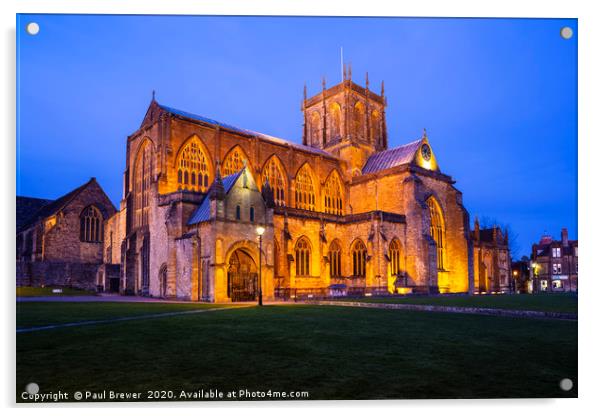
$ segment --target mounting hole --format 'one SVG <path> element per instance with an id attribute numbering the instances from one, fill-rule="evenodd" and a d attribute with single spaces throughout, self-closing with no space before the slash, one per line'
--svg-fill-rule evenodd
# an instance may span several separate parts
<path id="1" fill-rule="evenodd" d="M 40 29 L 39 24 L 38 24 L 35 22 L 31 22 L 26 25 L 26 32 L 30 35 L 36 35 L 38 34 Z"/>
<path id="2" fill-rule="evenodd" d="M 573 383 L 571 379 L 565 378 L 560 381 L 560 388 L 564 391 L 570 391 L 573 387 Z"/>
<path id="3" fill-rule="evenodd" d="M 39 391 L 39 385 L 36 383 L 32 383 L 34 382 L 27 384 L 26 388 L 25 386 L 25 391 L 29 394 L 37 394 Z"/>
<path id="4" fill-rule="evenodd" d="M 560 34 L 563 39 L 568 39 L 572 38 L 573 34 L 573 29 L 567 26 L 561 29 Z"/>

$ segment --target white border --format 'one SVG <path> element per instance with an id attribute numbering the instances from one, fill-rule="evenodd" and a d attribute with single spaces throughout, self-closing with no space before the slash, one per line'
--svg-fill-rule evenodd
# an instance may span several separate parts
<path id="1" fill-rule="evenodd" d="M 4 131 L 0 188 L 5 199 L 0 205 L 3 235 L 0 262 L 3 266 L 2 288 L 6 338 L 9 342 L 2 343 L 2 373 L 0 389 L 3 406 L 11 406 L 14 399 L 14 267 L 15 123 L 15 13 L 192 14 L 253 15 L 442 16 L 451 17 L 567 17 L 579 19 L 579 215 L 580 262 L 579 352 L 579 400 L 518 400 L 327 402 L 196 404 L 169 403 L 144 405 L 144 413 L 164 414 L 169 406 L 179 413 L 211 413 L 280 414 L 284 412 L 296 415 L 340 409 L 347 414 L 364 414 L 373 406 L 377 412 L 388 413 L 464 415 L 503 415 L 526 412 L 553 415 L 592 413 L 598 403 L 601 370 L 600 361 L 600 325 L 598 308 L 601 276 L 593 266 L 602 231 L 599 220 L 601 177 L 597 164 L 602 142 L 602 109 L 598 100 L 602 95 L 600 79 L 601 74 L 602 22 L 594 1 L 540 1 L 510 0 L 493 2 L 461 0 L 427 0 L 406 2 L 342 0 L 306 0 L 302 1 L 256 0 L 208 1 L 178 0 L 161 1 L 141 0 L 118 1 L 114 0 L 79 1 L 59 0 L 5 0 L 1 3 L 3 32 L 1 78 L 4 96 L 0 103 Z M 82 413 L 82 406 L 62 406 L 38 408 L 46 414 Z M 119 406 L 108 404 L 95 406 L 84 412 L 94 414 L 114 413 Z M 484 368 L 484 378 L 474 383 L 488 382 Z M 26 408 L 26 413 L 35 412 L 34 408 Z M 127 407 L 141 407 L 136 403 Z"/>

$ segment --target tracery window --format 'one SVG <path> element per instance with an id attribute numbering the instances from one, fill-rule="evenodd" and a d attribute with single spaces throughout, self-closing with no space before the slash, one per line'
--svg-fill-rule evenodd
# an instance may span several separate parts
<path id="1" fill-rule="evenodd" d="M 360 277 L 366 277 L 366 270 L 367 250 L 365 244 L 361 240 L 357 240 L 352 247 L 353 271 L 353 276 Z"/>
<path id="2" fill-rule="evenodd" d="M 277 206 L 285 206 L 285 184 L 284 175 L 279 162 L 275 155 L 273 156 L 264 167 L 262 178 L 262 185 L 267 181 L 273 191 L 274 201 Z"/>
<path id="3" fill-rule="evenodd" d="M 178 190 L 189 190 L 199 192 L 206 192 L 209 186 L 209 169 L 208 158 L 204 151 L 200 142 L 197 139 L 189 141 L 181 151 L 177 162 L 178 170 Z"/>
<path id="4" fill-rule="evenodd" d="M 354 107 L 353 119 L 354 123 L 354 130 L 356 135 L 360 137 L 364 137 L 365 135 L 364 129 L 365 121 L 365 107 L 362 102 L 358 101 Z"/>
<path id="5" fill-rule="evenodd" d="M 152 144 L 147 140 L 138 151 L 134 168 L 134 209 L 135 225 L 138 227 L 148 225 L 148 219 L 150 207 L 150 193 L 152 170 Z"/>
<path id="6" fill-rule="evenodd" d="M 324 186 L 324 211 L 330 214 L 343 215 L 343 209 L 342 188 L 339 176 L 334 172 L 328 177 L 328 178 Z"/>
<path id="7" fill-rule="evenodd" d="M 381 120 L 380 115 L 378 111 L 374 110 L 371 115 L 371 138 L 374 143 L 379 143 L 381 140 Z"/>
<path id="8" fill-rule="evenodd" d="M 389 268 L 390 276 L 396 276 L 400 273 L 401 269 L 400 252 L 401 254 L 401 246 L 398 240 L 395 239 L 390 242 L 388 254 L 389 260 Z"/>
<path id="9" fill-rule="evenodd" d="M 306 163 L 298 172 L 295 181 L 295 207 L 301 209 L 310 210 L 315 211 L 315 191 L 311 172 L 309 167 Z"/>
<path id="10" fill-rule="evenodd" d="M 330 133 L 330 139 L 333 139 L 342 136 L 342 132 L 341 129 L 342 125 L 341 106 L 336 102 L 332 102 L 329 107 L 330 121 L 331 132 Z"/>
<path id="11" fill-rule="evenodd" d="M 445 250 L 445 234 L 443 217 L 441 208 L 433 196 L 427 200 L 427 205 L 429 209 L 431 223 L 430 228 L 430 234 L 436 244 L 437 250 L 437 266 L 439 270 L 444 270 L 445 258 L 446 253 Z"/>
<path id="12" fill-rule="evenodd" d="M 315 145 L 321 144 L 320 143 L 320 115 L 318 112 L 314 112 L 311 114 L 310 125 L 310 136 L 311 140 L 310 144 Z"/>
<path id="13" fill-rule="evenodd" d="M 341 248 L 337 241 L 333 241 L 329 248 L 330 278 L 336 278 L 342 276 L 341 269 Z"/>
<path id="14" fill-rule="evenodd" d="M 80 216 L 80 240 L 84 242 L 91 242 L 95 243 L 103 241 L 103 217 L 99 210 L 93 206 L 89 206 L 83 210 Z"/>
<path id="15" fill-rule="evenodd" d="M 297 242 L 295 248 L 295 253 L 296 275 L 299 276 L 310 276 L 311 256 L 311 249 L 309 243 L 306 238 L 302 237 Z"/>
<path id="16" fill-rule="evenodd" d="M 236 147 L 228 153 L 225 159 L 223 164 L 222 171 L 223 176 L 228 176 L 237 173 L 244 167 L 247 160 L 244 154 L 240 148 Z"/>

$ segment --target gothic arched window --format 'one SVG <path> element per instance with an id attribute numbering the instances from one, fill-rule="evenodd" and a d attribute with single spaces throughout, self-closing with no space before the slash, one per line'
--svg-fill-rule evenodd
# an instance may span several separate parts
<path id="1" fill-rule="evenodd" d="M 206 192 L 208 188 L 209 178 L 209 167 L 208 158 L 203 149 L 202 145 L 199 140 L 195 138 L 186 143 L 180 152 L 177 160 L 178 174 L 178 189 L 192 190 L 198 192 Z"/>
<path id="2" fill-rule="evenodd" d="M 401 246 L 398 240 L 394 238 L 389 245 L 388 255 L 389 259 L 389 268 L 390 276 L 396 276 L 400 273 L 401 269 L 400 252 L 401 254 Z"/>
<path id="3" fill-rule="evenodd" d="M 99 210 L 93 206 L 89 206 L 83 210 L 80 216 L 80 240 L 84 242 L 91 242 L 95 243 L 103 241 L 103 217 Z"/>
<path id="4" fill-rule="evenodd" d="M 342 136 L 342 132 L 341 129 L 342 125 L 341 106 L 336 102 L 332 102 L 329 107 L 330 123 L 330 138 L 331 140 L 336 138 Z"/>
<path id="5" fill-rule="evenodd" d="M 320 137 L 320 115 L 318 112 L 314 112 L 311 114 L 310 125 L 310 134 L 311 140 L 310 144 L 314 145 L 318 145 L 321 142 Z"/>
<path id="6" fill-rule="evenodd" d="M 380 115 L 378 111 L 374 110 L 371 115 L 371 138 L 374 143 L 380 143 L 381 141 L 381 120 Z"/>
<path id="7" fill-rule="evenodd" d="M 342 188 L 340 179 L 337 173 L 333 171 L 329 176 L 324 186 L 324 212 L 332 214 L 341 215 L 343 214 L 343 209 Z"/>
<path id="8" fill-rule="evenodd" d="M 310 276 L 311 256 L 311 250 L 309 242 L 306 238 L 302 237 L 297 242 L 295 246 L 295 253 L 296 275 L 299 276 Z"/>
<path id="9" fill-rule="evenodd" d="M 442 211 L 438 203 L 434 197 L 430 197 L 427 201 L 427 205 L 429 209 L 430 219 L 430 234 L 436 244 L 437 250 L 437 266 L 439 270 L 444 270 L 445 258 L 445 231 Z"/>
<path id="10" fill-rule="evenodd" d="M 358 136 L 364 139 L 365 135 L 364 127 L 365 123 L 365 106 L 361 101 L 357 101 L 354 107 L 353 119 L 354 123 L 354 131 L 357 137 Z"/>
<path id="11" fill-rule="evenodd" d="M 315 211 L 315 191 L 311 172 L 309 167 L 306 163 L 299 171 L 295 179 L 295 207 L 301 209 L 310 210 Z"/>
<path id="12" fill-rule="evenodd" d="M 341 266 L 341 248 L 338 242 L 334 241 L 330 244 L 329 251 L 330 275 L 331 278 L 342 277 Z"/>
<path id="13" fill-rule="evenodd" d="M 134 169 L 134 215 L 136 227 L 144 226 L 148 224 L 148 218 L 150 207 L 150 193 L 152 170 L 152 146 L 149 140 L 146 140 L 139 149 L 135 162 Z"/>
<path id="14" fill-rule="evenodd" d="M 247 159 L 242 150 L 238 147 L 237 147 L 230 151 L 224 160 L 222 167 L 222 172 L 223 176 L 228 176 L 239 172 L 245 165 Z"/>
<path id="15" fill-rule="evenodd" d="M 264 167 L 262 178 L 262 184 L 264 184 L 267 180 L 273 192 L 274 201 L 277 206 L 285 206 L 285 188 L 286 190 L 284 175 L 281 165 L 276 156 L 272 156 Z"/>
<path id="16" fill-rule="evenodd" d="M 353 271 L 353 276 L 358 277 L 366 277 L 366 270 L 367 250 L 365 244 L 360 240 L 356 240 L 352 247 Z"/>

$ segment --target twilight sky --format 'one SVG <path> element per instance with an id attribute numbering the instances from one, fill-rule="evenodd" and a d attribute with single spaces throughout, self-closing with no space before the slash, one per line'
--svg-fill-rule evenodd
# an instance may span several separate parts
<path id="1" fill-rule="evenodd" d="M 510 225 L 518 237 L 519 255 L 528 254 L 530 247 L 546 231 L 559 239 L 561 226 L 569 229 L 569 238 L 577 238 L 577 19 L 470 19 L 129 16 L 61 15 L 20 15 L 17 19 L 17 194 L 54 199 L 95 176 L 118 208 L 121 199 L 126 137 L 138 128 L 155 88 L 159 103 L 300 143 L 302 122 L 300 106 L 304 81 L 310 96 L 320 91 L 322 75 L 330 87 L 340 81 L 340 46 L 344 48 L 344 61 L 353 63 L 353 80 L 362 85 L 369 70 L 371 87 L 379 93 L 381 80 L 386 80 L 387 118 L 390 148 L 419 138 L 425 126 L 441 169 L 455 179 L 471 216 L 489 217 Z M 40 33 L 34 37 L 23 32 L 30 20 L 40 24 Z M 562 26 L 570 26 L 576 35 L 568 41 L 559 36 Z"/>

